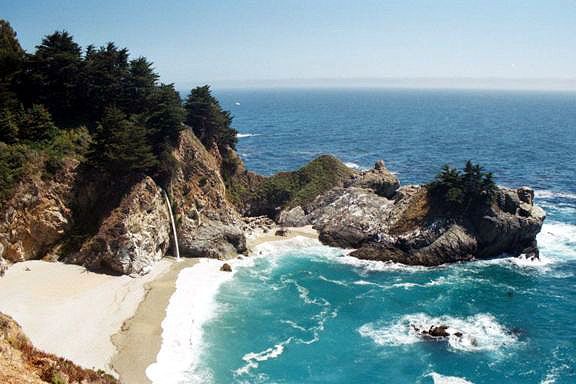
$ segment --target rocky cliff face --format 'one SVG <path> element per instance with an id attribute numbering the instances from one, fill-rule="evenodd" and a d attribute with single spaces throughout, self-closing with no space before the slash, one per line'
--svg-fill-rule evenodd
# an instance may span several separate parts
<path id="1" fill-rule="evenodd" d="M 39 170 L 33 169 L 44 166 L 39 158 L 39 164 L 32 166 L 33 170 L 27 174 L 23 180 L 19 183 L 11 197 L 7 201 L 0 205 L 0 263 L 4 259 L 14 262 L 41 258 L 60 240 L 65 236 L 66 232 L 70 229 L 72 221 L 72 214 L 70 206 L 72 185 L 75 179 L 78 162 L 74 160 L 66 160 L 61 169 L 52 177 L 47 177 Z"/>
<path id="2" fill-rule="evenodd" d="M 74 220 L 93 213 L 90 208 L 98 195 L 107 192 L 98 189 L 104 184 L 82 179 L 77 170 L 79 162 L 70 160 L 52 178 L 41 178 L 42 172 L 33 172 L 20 181 L 10 199 L 4 202 L 0 208 L 0 274 L 8 263 L 46 257 L 84 265 L 93 269 L 102 269 L 123 274 L 145 274 L 152 264 L 164 256 L 169 250 L 172 235 L 168 210 L 161 187 L 148 176 L 137 182 L 117 200 L 106 201 L 107 208 L 95 231 L 86 238 L 77 250 L 71 253 L 60 248 L 65 240 L 77 235 L 73 233 Z M 168 182 L 167 189 L 174 211 L 181 252 L 183 256 L 227 258 L 246 251 L 245 237 L 242 229 L 245 225 L 234 205 L 229 202 L 226 186 L 221 175 L 222 161 L 218 147 L 207 150 L 189 129 L 184 129 L 172 154 L 174 158 L 173 175 Z"/>
<path id="3" fill-rule="evenodd" d="M 242 229 L 243 223 L 240 215 L 233 204 L 228 201 L 226 187 L 220 171 L 222 167 L 222 160 L 218 148 L 212 148 L 209 152 L 190 130 L 186 130 L 181 134 L 179 142 L 173 153 L 177 163 L 174 176 L 170 182 L 169 189 L 174 204 L 181 254 L 185 256 L 218 258 L 222 259 L 234 257 L 239 253 L 246 252 L 246 240 Z"/>
<path id="4" fill-rule="evenodd" d="M 33 347 L 29 340 L 23 333 L 19 325 L 10 317 L 0 313 L 0 382 L 4 384 L 43 384 L 47 383 L 84 384 L 114 384 L 119 383 L 114 378 L 108 375 L 81 368 L 69 361 L 38 350 Z"/>
<path id="5" fill-rule="evenodd" d="M 380 178 L 375 175 L 388 173 L 382 163 L 378 163 L 374 170 L 360 174 L 345 187 L 334 188 L 318 197 L 307 211 L 299 206 L 283 213 L 279 216 L 287 222 L 313 224 L 320 234 L 320 240 L 329 245 L 356 249 L 351 255 L 359 258 L 429 266 L 478 258 L 496 257 L 505 254 L 513 256 L 525 254 L 529 257 L 538 257 L 538 251 L 535 238 L 542 226 L 545 216 L 543 210 L 533 204 L 533 192 L 529 188 L 511 189 L 499 189 L 494 203 L 470 212 L 463 216 L 455 214 L 446 207 L 430 198 L 426 186 L 411 186 L 399 187 L 397 180 L 389 175 Z"/>
<path id="6" fill-rule="evenodd" d="M 78 252 L 63 258 L 68 262 L 84 265 L 89 268 L 110 270 L 122 274 L 143 274 L 149 271 L 152 264 L 162 258 L 167 252 L 170 242 L 170 222 L 168 210 L 162 190 L 151 178 L 147 177 L 133 186 L 129 193 L 125 195 L 119 206 L 110 213 L 103 221 L 96 235 L 86 241 Z"/>

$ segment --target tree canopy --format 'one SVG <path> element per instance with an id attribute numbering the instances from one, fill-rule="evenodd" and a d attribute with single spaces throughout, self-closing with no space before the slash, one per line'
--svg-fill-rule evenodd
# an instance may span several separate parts
<path id="1" fill-rule="evenodd" d="M 88 128 L 80 133 L 83 142 L 90 145 L 86 166 L 96 168 L 112 181 L 133 179 L 137 175 L 147 174 L 161 181 L 167 171 L 171 150 L 177 140 L 179 131 L 185 128 L 184 121 L 190 122 L 195 132 L 202 133 L 205 145 L 215 143 L 224 150 L 227 146 L 234 147 L 236 132 L 230 127 L 231 115 L 222 109 L 207 87 L 198 88 L 185 106 L 173 85 L 160 83 L 152 62 L 144 57 L 131 58 L 128 49 L 119 47 L 111 42 L 99 47 L 90 45 L 83 49 L 68 31 L 57 31 L 44 37 L 32 53 L 26 53 L 19 44 L 16 33 L 7 21 L 0 20 L 0 142 L 4 148 L 10 148 L 0 160 L 0 166 L 5 170 L 20 162 L 15 160 L 16 153 L 30 149 L 63 156 L 56 148 L 66 148 L 67 155 L 74 146 L 73 140 L 79 133 L 67 134 L 81 127 Z M 14 182 L 16 173 L 11 173 L 0 182 L 3 189 Z"/>
<path id="2" fill-rule="evenodd" d="M 440 198 L 457 209 L 466 211 L 471 208 L 490 202 L 494 196 L 497 188 L 491 172 L 484 172 L 483 167 L 468 160 L 465 165 L 462 171 L 445 164 L 440 173 L 436 176 L 434 181 L 428 185 L 429 191 L 433 196 Z"/>
<path id="3" fill-rule="evenodd" d="M 185 103 L 186 115 L 186 124 L 192 127 L 193 131 L 206 147 L 211 148 L 215 143 L 224 155 L 228 147 L 234 149 L 237 142 L 237 131 L 231 127 L 232 117 L 230 113 L 222 109 L 218 101 L 212 94 L 209 85 L 193 88 Z"/>

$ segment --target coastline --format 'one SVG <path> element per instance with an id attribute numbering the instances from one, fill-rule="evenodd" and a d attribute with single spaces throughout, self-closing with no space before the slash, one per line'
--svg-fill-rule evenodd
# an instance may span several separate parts
<path id="1" fill-rule="evenodd" d="M 145 372 L 147 367 L 155 361 L 162 344 L 162 324 L 170 298 L 176 289 L 176 281 L 180 272 L 185 268 L 194 266 L 198 261 L 193 258 L 183 259 L 179 262 L 173 261 L 168 271 L 144 286 L 145 294 L 132 317 L 125 321 L 120 330 L 111 337 L 113 343 L 116 348 L 116 353 L 112 359 L 111 366 L 118 375 L 122 383 L 128 384 L 135 383 L 151 383 Z"/>
<path id="2" fill-rule="evenodd" d="M 176 284 L 181 271 L 202 263 L 196 258 L 185 258 L 178 262 L 172 257 L 165 257 L 157 263 L 147 275 L 137 277 L 109 275 L 91 272 L 80 266 L 60 263 L 35 260 L 22 262 L 10 266 L 6 274 L 0 281 L 0 311 L 12 316 L 20 325 L 37 348 L 69 359 L 81 366 L 104 371 L 120 378 L 122 383 L 152 383 L 146 375 L 146 369 L 157 361 L 163 342 L 163 324 L 170 301 L 176 290 Z M 279 227 L 274 227 L 266 232 L 259 228 L 246 236 L 250 255 L 254 255 L 254 249 L 264 243 L 289 240 L 299 236 L 318 240 L 318 234 L 311 226 L 284 228 L 287 234 L 280 236 L 275 234 Z M 232 278 L 233 273 L 220 272 L 219 268 L 226 260 L 211 260 L 211 284 L 219 287 L 219 278 Z M 249 261 L 250 257 L 240 258 L 228 260 L 235 267 Z M 202 287 L 193 287 L 195 294 L 203 295 Z M 202 311 L 205 304 L 199 301 L 196 311 Z M 82 329 L 78 329 L 78 322 L 82 323 Z"/>
<path id="3" fill-rule="evenodd" d="M 132 317 L 124 322 L 121 330 L 112 336 L 112 341 L 118 351 L 112 359 L 112 367 L 119 376 L 122 382 L 126 384 L 139 383 L 149 383 L 153 382 L 146 376 L 146 369 L 157 361 L 157 357 L 160 352 L 163 340 L 163 332 L 162 325 L 171 299 L 176 290 L 176 282 L 182 270 L 199 265 L 199 259 L 183 259 L 180 263 L 172 265 L 168 271 L 161 276 L 145 285 L 146 293 Z M 264 243 L 287 240 L 300 236 L 314 239 L 318 239 L 318 233 L 310 226 L 285 228 L 287 231 L 286 236 L 275 236 L 276 227 L 265 233 L 259 228 L 247 236 L 247 246 L 251 250 Z M 227 261 L 213 260 L 214 264 L 220 265 Z"/>
<path id="4" fill-rule="evenodd" d="M 126 319 L 132 316 L 145 295 L 144 285 L 156 279 L 168 270 L 172 262 L 165 258 L 156 263 L 148 275 L 137 277 L 108 275 L 91 272 L 80 266 L 39 260 L 21 262 L 10 266 L 6 274 L 0 281 L 0 311 L 9 315 L 17 321 L 36 348 L 71 360 L 81 366 L 103 371 L 115 375 L 110 363 L 117 350 L 109 337 L 118 331 Z"/>

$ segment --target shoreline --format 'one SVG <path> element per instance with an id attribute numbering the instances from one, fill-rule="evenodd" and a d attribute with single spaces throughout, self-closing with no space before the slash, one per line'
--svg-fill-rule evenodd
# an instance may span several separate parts
<path id="1" fill-rule="evenodd" d="M 250 261 L 257 247 L 264 243 L 289 240 L 299 236 L 318 240 L 318 234 L 311 226 L 281 228 L 287 231 L 284 236 L 276 235 L 277 227 L 265 232 L 260 227 L 247 235 L 248 257 L 240 257 L 228 260 L 184 258 L 178 263 L 172 256 L 165 257 L 154 265 L 150 273 L 137 277 L 108 275 L 89 271 L 77 265 L 35 260 L 21 262 L 11 265 L 0 282 L 0 311 L 14 318 L 21 326 L 36 348 L 68 359 L 83 367 L 104 371 L 117 377 L 125 384 L 139 384 L 152 383 L 146 374 L 147 368 L 156 363 L 162 347 L 164 331 L 162 327 L 170 301 L 177 289 L 177 280 L 183 270 L 201 264 L 208 274 L 201 276 L 208 280 L 188 288 L 190 294 L 198 298 L 193 310 L 202 312 L 207 304 L 204 290 L 219 286 L 221 279 L 231 279 L 234 273 L 219 272 L 220 265 L 227 262 L 236 267 Z M 78 330 L 78 323 L 82 323 L 82 328 Z"/>
<path id="2" fill-rule="evenodd" d="M 176 290 L 176 283 L 180 274 L 184 269 L 198 265 L 200 259 L 193 258 L 189 259 L 184 258 L 180 263 L 174 265 L 163 275 L 145 285 L 146 293 L 132 317 L 124 322 L 120 331 L 111 336 L 117 351 L 112 360 L 111 365 L 124 384 L 138 384 L 153 383 L 146 374 L 147 368 L 156 363 L 163 343 L 163 330 L 162 326 L 170 301 Z M 248 257 L 252 256 L 253 249 L 262 244 L 269 242 L 288 240 L 300 236 L 314 239 L 318 239 L 318 233 L 310 226 L 304 227 L 288 227 L 286 236 L 278 236 L 274 233 L 280 227 L 274 227 L 265 234 L 260 228 L 247 235 Z M 222 264 L 228 261 L 211 259 L 215 263 Z"/>
<path id="3" fill-rule="evenodd" d="M 194 266 L 199 260 L 195 258 L 185 258 L 178 262 L 173 261 L 168 271 L 144 286 L 145 294 L 132 317 L 126 320 L 119 331 L 111 336 L 112 342 L 116 348 L 116 352 L 111 361 L 111 366 L 118 375 L 122 383 L 128 384 L 133 383 L 151 383 L 146 374 L 146 368 L 155 361 L 162 344 L 162 323 L 164 319 L 169 301 L 176 289 L 176 280 L 183 269 Z"/>

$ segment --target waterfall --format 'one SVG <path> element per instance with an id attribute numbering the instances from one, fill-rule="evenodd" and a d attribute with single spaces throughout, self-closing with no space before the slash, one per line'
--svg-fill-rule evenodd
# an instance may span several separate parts
<path id="1" fill-rule="evenodd" d="M 176 228 L 172 210 L 170 201 L 166 192 L 164 190 L 163 192 L 164 196 L 167 204 L 170 217 L 171 225 L 172 228 L 175 248 L 176 258 L 179 262 L 180 258 L 179 247 Z"/>

